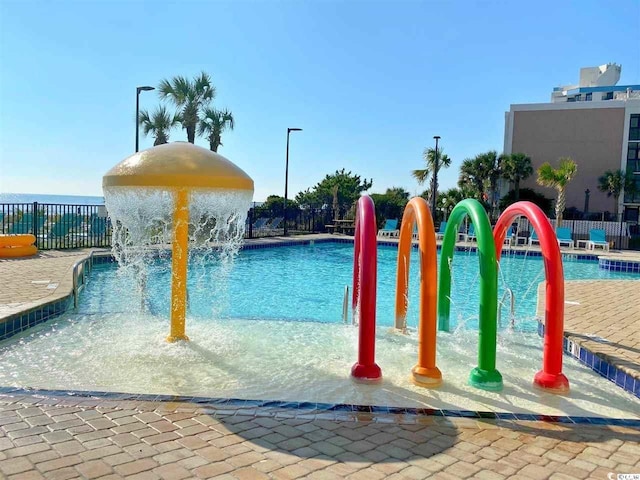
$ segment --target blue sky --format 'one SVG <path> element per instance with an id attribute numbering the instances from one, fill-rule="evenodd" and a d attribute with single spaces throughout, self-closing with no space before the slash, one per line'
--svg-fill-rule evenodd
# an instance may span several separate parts
<path id="1" fill-rule="evenodd" d="M 577 82 L 580 67 L 616 62 L 623 66 L 620 84 L 640 84 L 640 0 L 550 2 L 490 1 L 478 2 L 252 1 L 219 2 L 103 1 L 47 2 L 0 0 L 0 192 L 101 195 L 101 177 L 109 168 L 133 152 L 135 136 L 135 88 L 139 85 L 157 85 L 161 79 L 177 75 L 192 76 L 203 70 L 211 74 L 218 91 L 215 106 L 231 108 L 236 118 L 236 130 L 225 135 L 219 152 L 238 164 L 255 179 L 257 201 L 271 194 L 283 194 L 286 127 L 304 128 L 291 137 L 289 191 L 293 194 L 318 182 L 324 175 L 342 167 L 373 180 L 372 192 L 383 192 L 387 187 L 402 186 L 414 194 L 425 190 L 409 176 L 412 169 L 421 168 L 423 147 L 433 146 L 433 135 L 440 135 L 442 148 L 454 160 L 451 168 L 441 173 L 440 189 L 456 185 L 459 164 L 468 157 L 490 149 L 502 150 L 505 112 L 511 103 L 548 102 L 552 87 Z M 141 108 L 154 109 L 160 102 L 155 92 L 142 92 Z M 170 140 L 186 140 L 186 132 L 176 128 Z M 141 148 L 152 146 L 152 139 L 141 137 Z M 204 138 L 195 142 L 206 147 Z"/>

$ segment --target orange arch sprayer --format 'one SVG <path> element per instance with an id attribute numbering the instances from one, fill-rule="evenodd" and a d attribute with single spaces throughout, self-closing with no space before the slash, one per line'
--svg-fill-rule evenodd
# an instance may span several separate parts
<path id="1" fill-rule="evenodd" d="M 413 227 L 417 224 L 421 273 L 420 288 L 420 298 L 418 338 L 418 358 L 417 363 L 412 370 L 412 380 L 419 385 L 429 387 L 438 387 L 442 382 L 442 375 L 436 364 L 436 337 L 437 251 L 434 226 L 431 214 L 426 201 L 420 197 L 412 198 L 405 208 L 401 229 L 398 250 L 395 307 L 395 326 L 402 331 L 406 331 L 406 317 L 408 302 L 406 295 L 408 284 L 409 263 L 410 259 Z"/>

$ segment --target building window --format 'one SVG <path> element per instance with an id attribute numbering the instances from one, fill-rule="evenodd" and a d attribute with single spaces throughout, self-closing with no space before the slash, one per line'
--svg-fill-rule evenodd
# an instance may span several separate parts
<path id="1" fill-rule="evenodd" d="M 575 97 L 567 97 L 567 102 L 574 102 L 576 101 Z"/>
<path id="2" fill-rule="evenodd" d="M 640 203 L 640 174 L 636 174 L 634 175 L 635 185 L 635 192 L 634 194 L 630 194 L 626 192 L 625 193 L 624 198 L 624 202 L 627 203 Z"/>
<path id="3" fill-rule="evenodd" d="M 603 94 L 602 100 L 612 100 L 613 98 L 613 92 L 605 92 L 607 93 Z"/>
<path id="4" fill-rule="evenodd" d="M 585 101 L 592 101 L 592 93 L 587 93 L 585 96 Z"/>
<path id="5" fill-rule="evenodd" d="M 630 117 L 630 121 L 629 136 L 628 141 L 640 141 L 640 114 L 632 114 Z"/>
<path id="6" fill-rule="evenodd" d="M 581 101 L 581 94 L 577 94 L 575 97 L 575 101 L 577 102 Z"/>
<path id="7" fill-rule="evenodd" d="M 624 211 L 624 221 L 634 223 L 638 223 L 639 217 L 639 209 L 637 208 L 631 208 L 627 207 Z"/>

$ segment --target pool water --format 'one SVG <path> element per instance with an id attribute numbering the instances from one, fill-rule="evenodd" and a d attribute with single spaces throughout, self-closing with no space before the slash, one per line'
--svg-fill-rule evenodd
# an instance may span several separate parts
<path id="1" fill-rule="evenodd" d="M 455 332 L 438 334 L 438 362 L 445 384 L 435 391 L 414 386 L 408 378 L 418 352 L 415 328 L 407 336 L 389 332 L 393 324 L 396 248 L 380 246 L 378 266 L 378 325 L 376 354 L 384 379 L 381 385 L 361 385 L 350 380 L 349 371 L 357 356 L 357 327 L 340 324 L 344 286 L 351 284 L 353 245 L 321 243 L 314 245 L 242 251 L 233 266 L 194 264 L 190 275 L 187 325 L 188 343 L 167 344 L 169 301 L 169 272 L 166 265 L 152 262 L 142 296 L 134 279 L 113 265 L 96 266 L 82 295 L 79 309 L 0 343 L 0 385 L 43 388 L 245 398 L 261 400 L 282 400 L 475 410 L 486 411 L 636 418 L 640 410 L 638 400 L 565 355 L 565 372 L 573 388 L 568 396 L 557 396 L 532 389 L 531 382 L 542 361 L 542 339 L 533 331 L 537 285 L 544 277 L 541 258 L 503 258 L 500 285 L 515 291 L 518 331 L 501 329 L 498 343 L 497 366 L 505 378 L 503 392 L 485 392 L 466 385 L 469 372 L 477 363 L 477 321 L 478 257 L 472 252 L 456 252 L 453 263 L 452 320 L 458 324 Z M 566 262 L 566 279 L 609 278 L 639 278 L 630 274 L 600 270 L 597 263 Z M 409 325 L 417 325 L 418 259 L 413 254 L 409 298 Z"/>
<path id="2" fill-rule="evenodd" d="M 353 245 L 337 243 L 319 243 L 310 245 L 242 251 L 230 272 L 218 264 L 192 265 L 189 280 L 189 314 L 194 317 L 206 317 L 284 320 L 293 321 L 341 322 L 345 286 L 352 287 L 353 257 Z M 499 300 L 507 286 L 514 292 L 518 330 L 538 331 L 535 318 L 538 284 L 545 280 L 542 257 L 506 257 L 500 262 Z M 476 252 L 467 251 L 454 253 L 452 266 L 451 315 L 452 329 L 463 323 L 466 328 L 477 328 L 479 297 L 479 262 Z M 397 248 L 382 245 L 378 251 L 377 325 L 392 326 L 394 322 Z M 170 271 L 165 263 L 157 263 L 149 267 L 152 273 L 147 281 L 146 307 L 155 315 L 168 317 L 170 309 Z M 113 276 L 113 266 L 102 270 L 97 277 L 99 281 L 89 285 L 89 295 L 93 300 L 95 283 L 101 283 L 100 305 L 108 305 L 112 312 L 129 308 L 120 301 L 123 294 L 120 281 Z M 622 273 L 599 269 L 597 262 L 564 262 L 566 280 L 640 278 L 637 274 Z M 419 255 L 415 249 L 411 256 L 409 290 L 408 326 L 418 327 Z M 510 312 L 508 304 L 503 308 L 502 315 L 506 325 Z"/>

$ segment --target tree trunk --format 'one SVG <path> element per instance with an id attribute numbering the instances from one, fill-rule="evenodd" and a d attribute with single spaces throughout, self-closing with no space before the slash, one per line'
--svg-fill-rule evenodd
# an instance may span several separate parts
<path id="1" fill-rule="evenodd" d="M 195 125 L 190 125 L 186 126 L 188 141 L 188 142 L 194 144 L 195 142 L 195 137 L 196 129 Z"/>
<path id="2" fill-rule="evenodd" d="M 556 217 L 555 226 L 556 228 L 560 227 L 562 220 L 562 216 L 566 205 L 565 192 L 565 188 L 561 186 L 558 190 L 558 195 L 555 209 Z"/>
<path id="3" fill-rule="evenodd" d="M 166 144 L 168 141 L 167 135 L 163 132 L 158 132 L 156 135 L 155 141 L 154 142 L 154 146 L 163 145 L 161 144 Z"/>
<path id="4" fill-rule="evenodd" d="M 619 202 L 618 204 L 619 199 L 619 195 L 614 196 L 614 198 L 615 203 L 614 206 L 614 211 L 615 221 L 617 221 L 618 217 L 618 210 Z"/>
<path id="5" fill-rule="evenodd" d="M 210 147 L 210 151 L 217 152 L 218 149 L 221 144 L 220 140 L 220 136 L 215 134 L 211 134 L 208 138 L 209 139 Z"/>
<path id="6" fill-rule="evenodd" d="M 515 202 L 519 201 L 519 188 L 520 190 L 519 183 L 520 179 L 518 177 L 515 181 L 514 179 L 514 190 Z"/>

